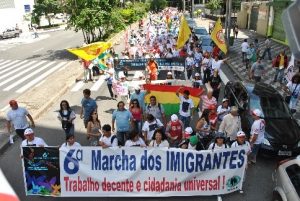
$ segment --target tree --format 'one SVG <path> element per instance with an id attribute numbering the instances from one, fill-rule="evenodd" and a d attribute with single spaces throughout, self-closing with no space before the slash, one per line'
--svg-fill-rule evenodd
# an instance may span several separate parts
<path id="1" fill-rule="evenodd" d="M 213 11 L 221 8 L 223 6 L 221 5 L 222 1 L 220 0 L 210 0 L 209 3 L 206 4 L 206 8 L 211 9 Z"/>
<path id="2" fill-rule="evenodd" d="M 39 21 L 38 22 L 40 21 L 36 19 L 39 18 L 44 15 L 47 18 L 49 26 L 51 26 L 51 17 L 56 14 L 60 12 L 59 2 L 56 0 L 37 0 L 35 5 L 34 6 L 33 14 L 35 21 Z"/>
<path id="3" fill-rule="evenodd" d="M 158 12 L 164 9 L 167 5 L 167 1 L 165 0 L 152 0 L 150 3 L 150 10 L 156 12 Z"/>

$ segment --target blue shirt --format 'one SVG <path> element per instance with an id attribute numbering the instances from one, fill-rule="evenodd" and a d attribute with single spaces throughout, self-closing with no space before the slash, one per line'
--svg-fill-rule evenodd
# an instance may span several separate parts
<path id="1" fill-rule="evenodd" d="M 81 104 L 84 110 L 84 120 L 88 120 L 90 116 L 91 113 L 95 110 L 96 110 L 97 106 L 96 101 L 91 98 L 85 99 L 87 98 L 83 98 L 81 101 Z"/>
<path id="2" fill-rule="evenodd" d="M 130 100 L 137 99 L 141 108 L 144 110 L 145 106 L 145 101 L 144 101 L 146 93 L 146 91 L 140 91 L 140 92 L 138 95 L 136 92 L 131 95 Z"/>
<path id="3" fill-rule="evenodd" d="M 131 118 L 132 120 L 132 114 L 127 110 L 119 111 L 121 110 L 116 110 L 113 112 L 112 119 L 116 121 L 116 125 L 118 133 L 119 132 L 125 132 L 130 130 L 130 124 L 129 122 Z"/>

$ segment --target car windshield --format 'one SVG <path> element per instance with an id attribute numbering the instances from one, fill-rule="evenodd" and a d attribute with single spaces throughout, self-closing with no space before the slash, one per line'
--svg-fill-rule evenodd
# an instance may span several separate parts
<path id="1" fill-rule="evenodd" d="M 279 118 L 277 119 L 284 118 L 290 118 L 290 114 L 289 110 L 287 106 L 284 102 L 279 96 L 267 97 L 262 96 L 260 97 L 254 94 L 251 94 L 250 97 L 250 110 L 252 111 L 255 109 L 260 109 L 263 113 L 263 117 L 266 118 Z"/>
<path id="2" fill-rule="evenodd" d="M 290 179 L 290 180 L 294 187 L 296 192 L 300 198 L 300 166 L 298 164 L 294 164 L 289 166 L 286 168 L 286 171 Z"/>
<path id="3" fill-rule="evenodd" d="M 208 35 L 207 31 L 203 28 L 199 29 L 195 29 L 195 34 L 202 35 Z"/>

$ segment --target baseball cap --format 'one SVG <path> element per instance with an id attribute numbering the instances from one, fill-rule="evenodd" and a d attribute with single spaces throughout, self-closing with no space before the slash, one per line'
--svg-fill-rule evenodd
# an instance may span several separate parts
<path id="1" fill-rule="evenodd" d="M 229 100 L 227 98 L 223 98 L 222 101 L 223 104 L 225 102 Z"/>
<path id="2" fill-rule="evenodd" d="M 34 132 L 31 128 L 27 128 L 26 130 L 25 128 L 24 135 L 26 136 L 27 135 L 34 134 Z"/>
<path id="3" fill-rule="evenodd" d="M 190 144 L 193 146 L 195 146 L 198 142 L 198 137 L 194 135 L 195 136 L 191 136 L 189 140 Z"/>
<path id="4" fill-rule="evenodd" d="M 199 73 L 195 73 L 195 77 L 200 76 L 200 74 Z"/>
<path id="5" fill-rule="evenodd" d="M 238 131 L 237 133 L 237 137 L 242 137 L 246 136 L 244 132 L 242 131 Z"/>
<path id="6" fill-rule="evenodd" d="M 172 114 L 174 115 L 171 115 L 171 120 L 172 122 L 176 122 L 178 120 L 178 116 L 176 114 Z"/>
<path id="7" fill-rule="evenodd" d="M 17 105 L 17 101 L 15 100 L 10 100 L 9 103 L 9 105 Z"/>
<path id="8" fill-rule="evenodd" d="M 140 86 L 138 85 L 133 88 L 136 90 L 140 90 Z"/>
<path id="9" fill-rule="evenodd" d="M 217 107 L 213 104 L 211 105 L 209 105 L 208 109 L 211 110 L 215 110 L 216 108 Z"/>
<path id="10" fill-rule="evenodd" d="M 238 108 L 236 106 L 232 106 L 230 111 L 233 112 L 238 112 Z"/>
<path id="11" fill-rule="evenodd" d="M 172 72 L 168 72 L 167 75 L 172 75 Z"/>
<path id="12" fill-rule="evenodd" d="M 185 130 L 184 134 L 184 138 L 189 139 L 190 138 L 192 133 L 193 133 L 193 131 L 191 127 L 187 127 Z"/>
<path id="13" fill-rule="evenodd" d="M 252 114 L 258 117 L 261 117 L 262 115 L 262 114 L 261 110 L 257 109 L 256 109 L 252 111 Z"/>
<path id="14" fill-rule="evenodd" d="M 222 132 L 217 132 L 215 136 L 216 140 L 217 138 L 221 138 L 225 139 L 225 134 Z"/>

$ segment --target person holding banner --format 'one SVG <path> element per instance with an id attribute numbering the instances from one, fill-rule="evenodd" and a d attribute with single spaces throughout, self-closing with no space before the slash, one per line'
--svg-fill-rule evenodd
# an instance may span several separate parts
<path id="1" fill-rule="evenodd" d="M 179 95 L 180 90 L 184 89 L 181 87 L 177 90 L 176 95 L 179 97 L 180 101 L 179 118 L 184 124 L 184 126 L 185 128 L 190 126 L 190 122 L 191 118 L 194 114 L 194 104 L 192 99 L 190 98 L 189 97 L 190 93 L 188 90 L 184 90 L 183 92 L 183 96 L 181 95 Z"/>
<path id="2" fill-rule="evenodd" d="M 178 147 L 178 146 L 182 139 L 184 134 L 184 125 L 182 121 L 180 120 L 176 114 L 172 114 L 174 115 L 171 115 L 171 119 L 168 123 L 166 127 L 166 136 L 168 137 L 169 141 L 170 147 Z"/>
<path id="3" fill-rule="evenodd" d="M 26 139 L 22 141 L 21 146 L 22 147 L 44 147 L 48 146 L 42 138 L 36 137 L 35 136 L 34 131 L 30 128 L 28 128 L 24 131 L 24 135 Z"/>
<path id="4" fill-rule="evenodd" d="M 164 127 L 161 121 L 153 116 L 152 114 L 147 114 L 147 119 L 144 124 L 142 130 L 142 134 L 143 132 L 144 139 L 147 145 L 149 145 L 149 143 L 152 139 L 153 136 L 156 129 L 160 128 L 162 129 Z"/>
<path id="5" fill-rule="evenodd" d="M 224 133 L 222 132 L 217 132 L 215 138 L 214 142 L 209 145 L 208 150 L 210 150 L 214 151 L 216 149 L 223 149 L 230 148 L 230 146 L 226 144 L 226 138 Z"/>
<path id="6" fill-rule="evenodd" d="M 139 132 L 136 130 L 132 130 L 129 135 L 129 139 L 127 141 L 126 140 L 125 147 L 146 147 L 146 145 L 144 141 L 140 136 L 139 138 Z"/>
<path id="7" fill-rule="evenodd" d="M 75 141 L 75 137 L 72 133 L 72 135 L 68 135 L 66 138 L 66 142 L 61 145 L 61 149 L 62 148 L 72 149 L 77 148 L 82 146 L 77 142 Z"/>
<path id="8" fill-rule="evenodd" d="M 149 147 L 169 147 L 169 141 L 168 143 L 167 138 L 165 134 L 161 128 L 159 128 L 155 130 L 153 136 L 152 135 L 152 140 L 149 144 Z"/>
<path id="9" fill-rule="evenodd" d="M 158 78 L 158 65 L 156 61 L 155 61 L 153 56 L 151 56 L 150 59 L 147 64 L 146 69 L 147 70 L 151 80 L 157 80 Z"/>
<path id="10" fill-rule="evenodd" d="M 113 147 L 117 147 L 118 145 L 118 141 L 117 136 L 112 134 L 112 130 L 110 125 L 106 124 L 102 126 L 102 132 L 103 134 L 99 140 L 99 145 L 103 148 Z"/>
<path id="11" fill-rule="evenodd" d="M 115 123 L 116 121 L 117 131 L 117 136 L 119 145 L 124 146 L 126 140 L 129 139 L 129 132 L 131 128 L 132 126 L 133 128 L 133 117 L 131 113 L 126 109 L 125 108 L 125 104 L 123 101 L 119 101 L 121 102 L 118 102 L 117 107 L 118 109 L 113 112 L 112 119 L 112 131 L 115 132 Z"/>

